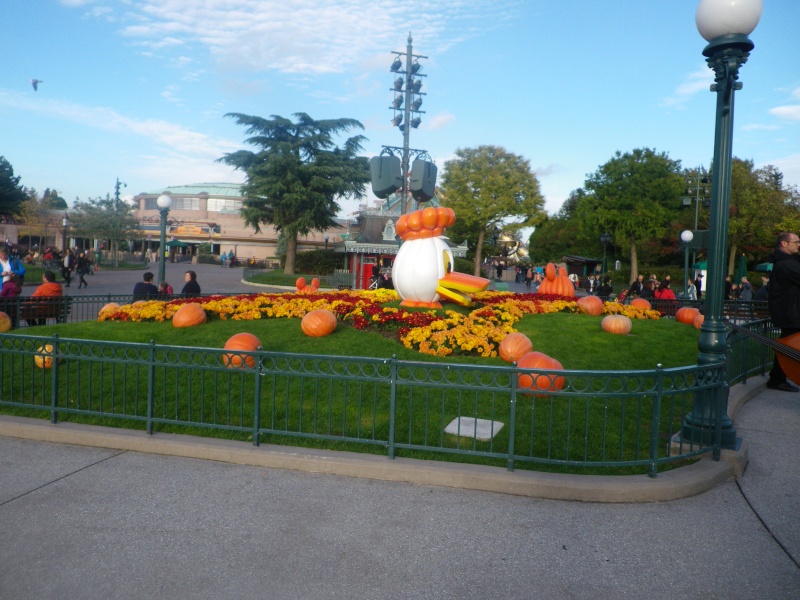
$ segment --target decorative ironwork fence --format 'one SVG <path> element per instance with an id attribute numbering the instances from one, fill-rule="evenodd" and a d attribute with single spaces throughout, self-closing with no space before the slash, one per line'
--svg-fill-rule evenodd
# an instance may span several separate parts
<path id="1" fill-rule="evenodd" d="M 358 446 L 382 447 L 390 458 L 403 451 L 495 458 L 512 470 L 518 463 L 600 467 L 643 467 L 653 477 L 664 463 L 719 450 L 719 440 L 704 447 L 680 437 L 684 415 L 691 411 L 694 394 L 700 390 L 729 386 L 766 371 L 773 359 L 772 351 L 754 339 L 734 332 L 730 336 L 727 364 L 635 371 L 558 371 L 525 370 L 512 366 L 485 366 L 337 356 L 252 352 L 18 335 L 0 335 L 0 405 L 49 413 L 53 424 L 65 415 L 136 421 L 148 431 L 192 427 L 232 431 L 249 436 L 256 445 L 263 441 L 292 444 L 290 438 L 317 439 Z M 130 302 L 130 296 L 73 297 L 69 320 L 95 319 L 98 309 L 108 301 Z M 769 320 L 758 320 L 745 325 L 763 335 L 778 337 Z M 520 385 L 519 376 L 526 376 L 526 387 Z"/>

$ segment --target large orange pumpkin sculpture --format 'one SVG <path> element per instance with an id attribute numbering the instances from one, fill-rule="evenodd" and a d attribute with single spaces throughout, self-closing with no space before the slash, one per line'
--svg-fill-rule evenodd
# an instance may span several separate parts
<path id="1" fill-rule="evenodd" d="M 560 268 L 557 276 L 556 273 L 556 266 L 549 262 L 545 269 L 545 278 L 539 286 L 538 293 L 543 294 L 550 294 L 568 297 L 574 297 L 575 293 L 574 284 L 570 281 L 566 268 Z"/>
<path id="2" fill-rule="evenodd" d="M 231 336 L 225 344 L 223 349 L 234 351 L 256 351 L 262 345 L 258 337 L 248 332 L 243 332 Z M 240 368 L 245 365 L 250 368 L 255 367 L 255 360 L 253 356 L 247 356 L 231 353 L 222 355 L 223 364 L 230 368 Z"/>
<path id="3" fill-rule="evenodd" d="M 206 314 L 201 305 L 196 303 L 189 303 L 180 307 L 173 317 L 172 322 L 174 327 L 179 328 L 191 327 L 205 323 L 207 319 Z"/>
<path id="4" fill-rule="evenodd" d="M 564 388 L 566 381 L 563 376 L 556 376 L 552 374 L 529 374 L 525 373 L 518 375 L 518 389 L 524 393 L 529 393 L 533 391 L 543 392 L 560 390 Z M 552 371 L 564 370 L 562 364 L 557 360 L 536 350 L 525 354 L 517 362 L 518 368 L 531 369 L 536 369 Z"/>
<path id="5" fill-rule="evenodd" d="M 311 311 L 305 315 L 301 321 L 301 329 L 305 335 L 312 337 L 321 337 L 329 335 L 336 329 L 337 323 L 336 315 L 332 311 L 324 309 L 318 309 Z"/>
<path id="6" fill-rule="evenodd" d="M 513 362 L 518 360 L 524 355 L 533 350 L 531 341 L 524 333 L 510 333 L 500 343 L 498 347 L 498 351 L 500 358 L 507 362 Z"/>

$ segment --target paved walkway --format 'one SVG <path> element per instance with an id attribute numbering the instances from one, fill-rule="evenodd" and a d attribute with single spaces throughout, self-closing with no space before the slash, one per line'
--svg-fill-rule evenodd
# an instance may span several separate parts
<path id="1" fill-rule="evenodd" d="M 741 479 L 730 478 L 702 494 L 667 502 L 633 503 L 595 503 L 539 499 L 508 494 L 271 468 L 108 448 L 46 442 L 10 436 L 6 416 L 0 446 L 0 599 L 217 598 L 551 598 L 790 599 L 800 598 L 800 435 L 800 397 L 763 389 L 763 381 L 750 381 L 761 392 L 739 409 L 734 422 L 749 448 L 750 463 Z M 161 434 L 164 443 L 182 452 L 182 437 Z M 374 456 L 390 470 L 395 461 Z M 434 462 L 417 465 L 437 474 Z M 66 425 L 38 424 L 56 432 Z"/>

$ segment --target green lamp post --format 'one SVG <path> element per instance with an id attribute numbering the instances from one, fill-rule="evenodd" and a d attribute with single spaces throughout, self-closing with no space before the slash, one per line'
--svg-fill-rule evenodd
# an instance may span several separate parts
<path id="1" fill-rule="evenodd" d="M 172 203 L 172 198 L 166 193 L 159 196 L 156 201 L 160 214 L 160 235 L 159 262 L 158 281 L 160 285 L 165 279 L 165 267 L 166 245 L 166 235 L 167 215 Z"/>
<path id="2" fill-rule="evenodd" d="M 683 296 L 684 300 L 688 298 L 688 253 L 690 245 L 694 237 L 693 231 L 689 230 L 685 230 L 679 235 L 684 246 L 684 270 L 683 277 L 684 289 Z"/>
<path id="3" fill-rule="evenodd" d="M 715 81 L 710 90 L 716 93 L 716 115 L 708 253 L 708 274 L 706 284 L 705 317 L 698 344 L 698 365 L 714 365 L 726 362 L 726 329 L 723 320 L 724 289 L 731 182 L 732 158 L 732 137 L 735 90 L 742 88 L 738 80 L 739 68 L 745 63 L 755 45 L 747 36 L 756 28 L 762 12 L 762 0 L 701 0 L 696 11 L 696 22 L 699 33 L 710 43 L 702 50 L 709 66 L 715 72 Z M 706 444 L 718 441 L 723 448 L 733 448 L 737 446 L 736 431 L 726 412 L 727 400 L 727 387 L 697 392 L 694 399 L 692 412 L 685 416 L 682 431 L 684 439 L 697 443 Z M 721 431 L 715 431 L 717 411 L 723 411 Z"/>
<path id="4" fill-rule="evenodd" d="M 607 271 L 606 253 L 607 245 L 612 242 L 612 237 L 610 233 L 605 233 L 600 236 L 599 240 L 603 247 L 602 273 L 601 276 L 604 276 Z"/>

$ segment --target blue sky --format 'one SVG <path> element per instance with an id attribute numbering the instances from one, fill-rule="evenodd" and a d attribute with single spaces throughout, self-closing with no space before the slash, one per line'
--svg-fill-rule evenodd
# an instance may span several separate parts
<path id="1" fill-rule="evenodd" d="M 426 55 L 422 125 L 412 132 L 411 147 L 427 150 L 441 168 L 457 149 L 493 143 L 528 159 L 539 178 L 549 213 L 556 212 L 567 195 L 616 152 L 647 146 L 665 152 L 685 166 L 709 165 L 713 152 L 715 96 L 707 89 L 713 78 L 701 54 L 705 43 L 694 26 L 695 0 L 403 0 L 5 0 L 0 8 L 0 154 L 8 159 L 26 187 L 57 189 L 69 203 L 112 193 L 116 177 L 128 184 L 125 193 L 152 192 L 166 186 L 215 181 L 242 181 L 242 175 L 214 161 L 225 153 L 244 148 L 244 130 L 223 114 L 235 112 L 266 117 L 304 112 L 317 119 L 351 117 L 365 124 L 366 156 L 378 155 L 382 145 L 402 145 L 402 135 L 391 123 L 392 51 L 404 51 L 411 31 L 415 54 Z M 780 168 L 789 184 L 800 185 L 800 36 L 800 1 L 765 0 L 764 15 L 751 37 L 756 47 L 739 75 L 744 87 L 737 95 L 733 155 Z M 35 93 L 29 79 L 43 80 Z M 358 203 L 343 203 L 345 214 Z"/>

